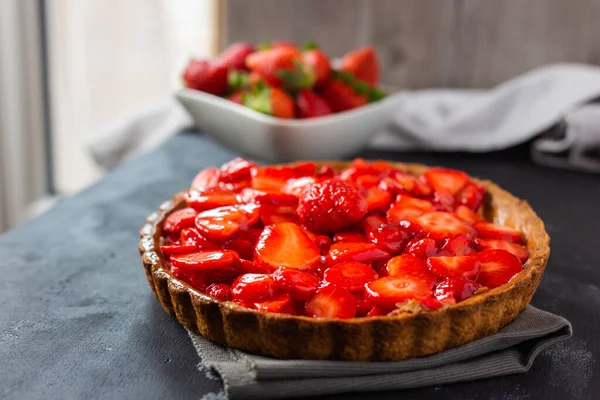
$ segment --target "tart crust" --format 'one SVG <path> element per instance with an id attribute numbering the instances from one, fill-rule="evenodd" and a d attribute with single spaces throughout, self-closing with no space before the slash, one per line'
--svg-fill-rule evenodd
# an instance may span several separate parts
<path id="1" fill-rule="evenodd" d="M 173 316 L 185 327 L 217 343 L 253 353 L 285 359 L 326 359 L 364 361 L 400 360 L 428 355 L 458 346 L 495 333 L 515 318 L 529 303 L 539 283 L 549 257 L 549 237 L 541 220 L 526 201 L 518 199 L 492 182 L 473 179 L 484 186 L 487 192 L 482 211 L 487 220 L 522 230 L 530 256 L 522 271 L 505 284 L 453 305 L 446 306 L 434 311 L 415 309 L 384 316 L 355 318 L 343 320 L 314 318 L 265 312 L 244 308 L 232 302 L 220 302 L 200 292 L 174 277 L 163 261 L 159 248 L 162 222 L 169 213 L 185 206 L 181 194 L 177 194 L 147 218 L 147 223 L 140 231 L 139 249 L 150 287 L 166 311 Z M 395 163 L 395 165 L 417 176 L 430 167 L 424 165 Z M 329 165 L 339 170 L 349 164 L 335 161 L 318 163 L 317 165 Z"/>

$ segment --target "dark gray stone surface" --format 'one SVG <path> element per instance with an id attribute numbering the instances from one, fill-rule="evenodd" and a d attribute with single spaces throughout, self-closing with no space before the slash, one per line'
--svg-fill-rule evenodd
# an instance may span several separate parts
<path id="1" fill-rule="evenodd" d="M 198 399 L 204 394 L 219 392 L 220 384 L 196 369 L 198 359 L 184 329 L 162 310 L 148 288 L 137 251 L 137 232 L 146 217 L 158 204 L 186 186 L 197 171 L 209 165 L 218 165 L 235 156 L 201 135 L 181 134 L 167 142 L 157 150 L 130 162 L 108 174 L 100 183 L 63 202 L 46 214 L 0 237 L 0 399 L 63 399 L 72 398 L 103 399 L 134 398 L 157 399 L 171 398 Z M 378 393 L 372 397 L 418 399 L 516 399 L 520 398 L 593 399 L 600 394 L 600 246 L 600 177 L 592 175 L 540 168 L 529 163 L 524 147 L 506 152 L 484 155 L 446 154 L 406 154 L 365 153 L 367 157 L 437 164 L 462 169 L 473 175 L 493 180 L 519 197 L 527 199 L 546 222 L 552 241 L 552 254 L 548 267 L 532 303 L 537 307 L 567 317 L 574 326 L 574 337 L 539 356 L 531 371 L 527 374 L 460 384 L 398 392 Z M 365 394 L 338 396 L 347 399 L 363 399 Z"/>

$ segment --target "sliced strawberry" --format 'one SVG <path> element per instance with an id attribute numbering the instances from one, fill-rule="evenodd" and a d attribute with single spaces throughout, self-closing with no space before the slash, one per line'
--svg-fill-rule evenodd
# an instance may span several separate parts
<path id="1" fill-rule="evenodd" d="M 352 293 L 354 296 L 356 300 L 356 305 L 357 307 L 356 312 L 356 317 L 363 317 L 367 315 L 372 309 L 372 305 L 364 296 L 364 291 L 359 291 L 361 292 Z"/>
<path id="2" fill-rule="evenodd" d="M 474 257 L 468 255 L 466 256 L 443 256 L 429 257 L 427 260 L 427 264 L 431 272 L 432 272 L 438 276 L 443 277 L 464 276 L 471 279 L 476 279 L 481 269 L 481 265 L 478 260 Z"/>
<path id="3" fill-rule="evenodd" d="M 190 245 L 202 250 L 216 250 L 220 247 L 211 242 L 206 238 L 198 231 L 196 227 L 190 227 L 182 230 L 180 236 L 182 245 Z"/>
<path id="4" fill-rule="evenodd" d="M 469 236 L 462 234 L 455 236 L 447 239 L 445 243 L 441 247 L 439 255 L 444 256 L 463 256 L 475 252 L 475 250 L 473 247 L 473 240 Z"/>
<path id="5" fill-rule="evenodd" d="M 163 239 L 163 244 L 168 245 L 176 244 L 177 245 L 186 244 L 181 242 L 180 237 L 180 233 L 176 232 L 172 233 L 163 232 L 163 236 L 164 240 Z"/>
<path id="6" fill-rule="evenodd" d="M 184 254 L 194 252 L 197 248 L 196 246 L 192 245 L 183 245 L 173 244 L 171 245 L 164 245 L 160 247 L 161 252 L 165 255 L 168 256 L 175 254 Z"/>
<path id="7" fill-rule="evenodd" d="M 316 174 L 317 177 L 324 178 L 332 178 L 335 176 L 335 172 L 333 168 L 331 166 L 325 165 L 321 167 L 320 167 Z"/>
<path id="8" fill-rule="evenodd" d="M 330 248 L 332 244 L 332 239 L 329 237 L 325 235 L 315 235 L 313 240 L 319 249 L 322 255 L 326 255 L 328 253 Z"/>
<path id="9" fill-rule="evenodd" d="M 281 191 L 284 193 L 296 196 L 300 196 L 305 189 L 314 183 L 318 182 L 320 179 L 310 176 L 307 176 L 299 178 L 291 179 L 282 187 Z"/>
<path id="10" fill-rule="evenodd" d="M 230 290 L 229 285 L 221 283 L 213 283 L 206 288 L 205 293 L 209 296 L 214 298 L 220 301 L 227 301 L 231 299 Z"/>
<path id="11" fill-rule="evenodd" d="M 247 240 L 238 238 L 233 238 L 224 243 L 223 248 L 234 251 L 239 254 L 240 258 L 248 260 L 252 260 L 254 252 L 254 247 L 253 243 Z"/>
<path id="12" fill-rule="evenodd" d="M 292 167 L 295 173 L 296 178 L 309 177 L 315 176 L 316 172 L 316 163 L 311 161 L 306 161 L 308 162 L 300 162 L 293 165 Z"/>
<path id="13" fill-rule="evenodd" d="M 433 202 L 437 210 L 453 212 L 456 205 L 456 201 L 453 195 L 449 192 L 445 190 L 438 190 L 433 193 Z"/>
<path id="14" fill-rule="evenodd" d="M 519 273 L 522 269 L 522 264 L 516 256 L 505 250 L 499 249 L 493 249 L 473 254 L 481 264 L 481 271 L 476 280 L 478 283 L 491 289 L 501 285 L 507 282 L 515 275 Z"/>
<path id="15" fill-rule="evenodd" d="M 457 276 L 453 277 L 447 278 L 436 285 L 434 292 L 435 297 L 440 300 L 455 299 L 455 301 L 462 301 L 473 296 L 476 292 L 482 288 L 481 285 L 463 276 Z"/>
<path id="16" fill-rule="evenodd" d="M 418 278 L 410 276 L 389 276 L 369 282 L 365 286 L 365 296 L 373 304 L 384 309 L 392 309 L 396 308 L 396 304 L 412 299 L 421 299 L 430 296 L 432 292 L 431 286 L 426 282 Z"/>
<path id="17" fill-rule="evenodd" d="M 351 231 L 345 231 L 341 232 L 338 232 L 334 234 L 333 238 L 333 242 L 367 242 L 367 240 L 366 236 L 360 233 Z"/>
<path id="18" fill-rule="evenodd" d="M 517 243 L 508 242 L 503 240 L 497 239 L 485 239 L 477 236 L 474 240 L 475 245 L 479 251 L 490 249 L 502 249 L 507 251 L 515 255 L 523 264 L 529 257 L 529 253 L 526 247 Z"/>
<path id="19" fill-rule="evenodd" d="M 469 181 L 468 175 L 461 171 L 443 168 L 429 168 L 422 176 L 427 183 L 436 191 L 447 191 L 453 196 L 457 194 Z"/>
<path id="20" fill-rule="evenodd" d="M 284 206 L 297 207 L 298 199 L 295 195 L 279 192 L 272 192 L 262 191 L 250 188 L 243 188 L 238 195 L 237 193 L 237 198 L 240 203 L 252 203 L 265 204 L 279 206 Z"/>
<path id="21" fill-rule="evenodd" d="M 237 265 L 237 269 L 243 274 L 269 274 L 273 272 L 274 268 L 267 266 L 261 265 L 249 260 L 240 259 Z"/>
<path id="22" fill-rule="evenodd" d="M 188 205 L 197 211 L 203 211 L 219 207 L 237 204 L 239 202 L 234 192 L 228 189 L 219 187 L 215 187 L 200 191 L 190 190 L 185 196 Z"/>
<path id="23" fill-rule="evenodd" d="M 380 181 L 380 177 L 373 175 L 361 175 L 356 178 L 355 182 L 355 186 L 361 189 L 377 189 L 381 192 L 388 193 L 376 187 Z M 381 197 L 376 192 L 374 197 Z M 390 197 L 391 199 L 391 194 Z"/>
<path id="24" fill-rule="evenodd" d="M 168 215 L 164 222 L 162 227 L 163 231 L 171 233 L 174 232 L 180 232 L 182 229 L 194 226 L 194 221 L 198 212 L 192 208 L 183 208 L 175 211 Z"/>
<path id="25" fill-rule="evenodd" d="M 244 302 L 251 303 L 264 301 L 273 298 L 277 293 L 277 287 L 272 276 L 267 274 L 243 274 L 237 278 L 231 286 L 231 294 L 233 299 Z"/>
<path id="26" fill-rule="evenodd" d="M 193 253 L 172 255 L 170 259 L 172 265 L 185 269 L 200 270 L 212 269 L 235 265 L 239 259 L 239 255 L 233 251 L 227 250 L 217 250 L 213 251 L 198 251 Z"/>
<path id="27" fill-rule="evenodd" d="M 496 239 L 504 240 L 516 243 L 522 242 L 522 235 L 521 231 L 505 226 L 490 223 L 488 222 L 482 221 L 475 224 L 474 226 L 477 231 L 481 236 L 485 238 Z"/>
<path id="28" fill-rule="evenodd" d="M 433 296 L 430 296 L 420 300 L 419 303 L 425 308 L 430 311 L 434 311 L 444 306 L 444 302 L 440 301 L 440 300 Z"/>
<path id="29" fill-rule="evenodd" d="M 305 307 L 306 315 L 310 317 L 323 318 L 337 318 L 341 319 L 352 318 L 356 315 L 356 310 L 357 306 L 355 297 L 343 288 L 332 285 L 328 285 L 321 288 L 306 302 Z"/>
<path id="30" fill-rule="evenodd" d="M 406 246 L 402 254 L 411 255 L 420 258 L 425 259 L 432 256 L 436 255 L 438 251 L 436 241 L 430 238 L 426 238 L 420 239 L 417 238 L 410 241 Z"/>
<path id="31" fill-rule="evenodd" d="M 366 283 L 378 278 L 377 272 L 367 265 L 357 262 L 346 262 L 342 263 L 336 264 L 324 270 L 323 281 L 344 288 L 349 291 L 354 292 L 361 291 Z"/>
<path id="32" fill-rule="evenodd" d="M 256 170 L 253 172 L 252 181 L 252 187 L 257 190 L 274 191 L 278 191 L 282 189 L 289 179 L 296 178 L 296 172 L 292 167 L 282 166 L 267 166 Z"/>
<path id="33" fill-rule="evenodd" d="M 232 237 L 236 233 L 241 230 L 249 228 L 257 222 L 260 216 L 259 211 L 259 206 L 254 204 L 245 204 L 241 205 L 227 206 L 204 211 L 197 215 L 195 223 L 199 231 L 210 239 L 215 240 L 225 240 Z"/>
<path id="34" fill-rule="evenodd" d="M 325 263 L 330 266 L 342 262 L 347 262 L 352 261 L 364 263 L 368 263 L 372 261 L 389 258 L 389 254 L 371 243 L 362 243 L 343 242 L 339 243 L 335 243 L 331 246 Z"/>
<path id="35" fill-rule="evenodd" d="M 280 295 L 280 296 L 264 301 L 254 303 L 254 308 L 258 310 L 263 312 L 267 312 L 289 314 L 296 314 L 295 308 L 292 300 L 289 295 Z"/>
<path id="36" fill-rule="evenodd" d="M 479 221 L 481 221 L 484 219 L 482 217 L 466 206 L 461 204 L 457 206 L 455 210 L 455 214 L 467 222 L 474 224 Z"/>
<path id="37" fill-rule="evenodd" d="M 239 271 L 235 268 L 231 266 L 222 267 L 220 268 L 210 269 L 200 272 L 205 276 L 206 282 L 211 283 L 220 283 L 224 284 L 231 285 L 234 280 L 240 275 Z"/>
<path id="38" fill-rule="evenodd" d="M 376 161 L 370 162 L 360 158 L 356 158 L 351 164 L 340 173 L 340 179 L 344 181 L 349 181 L 356 182 L 360 177 L 367 176 L 373 176 L 379 179 L 383 177 L 392 169 L 392 165 L 390 163 L 383 161 Z"/>
<path id="39" fill-rule="evenodd" d="M 436 276 L 430 272 L 424 259 L 409 255 L 402 255 L 393 258 L 388 261 L 386 268 L 389 276 L 411 276 L 419 279 L 427 283 L 432 287 L 436 281 Z"/>
<path id="40" fill-rule="evenodd" d="M 389 222 L 396 223 L 400 221 L 405 220 L 419 216 L 423 214 L 434 210 L 434 206 L 431 202 L 406 195 L 400 195 L 395 202 L 387 212 L 386 217 Z"/>
<path id="41" fill-rule="evenodd" d="M 472 210 L 477 211 L 482 204 L 484 199 L 485 193 L 485 188 L 479 185 L 474 182 L 469 182 L 460 192 L 458 195 L 458 201 Z"/>
<path id="42" fill-rule="evenodd" d="M 439 240 L 452 236 L 460 234 L 465 234 L 472 237 L 475 233 L 475 229 L 469 224 L 451 213 L 445 212 L 430 212 L 412 219 L 417 224 L 431 237 L 434 239 Z"/>
<path id="43" fill-rule="evenodd" d="M 280 289 L 296 300 L 300 300 L 304 301 L 309 299 L 316 291 L 319 285 L 319 279 L 312 271 L 303 271 L 292 268 L 281 267 L 272 274 L 273 278 Z"/>
<path id="44" fill-rule="evenodd" d="M 377 229 L 388 222 L 383 216 L 376 214 L 369 214 L 361 221 L 361 226 L 368 238 L 373 231 L 377 230 Z"/>
<path id="45" fill-rule="evenodd" d="M 373 306 L 369 312 L 365 315 L 368 317 L 384 316 L 387 315 L 387 310 L 385 310 L 379 307 L 375 306 Z"/>
<path id="46" fill-rule="evenodd" d="M 399 254 L 405 247 L 412 236 L 398 225 L 385 223 L 375 230 L 369 230 L 368 235 L 369 241 L 386 251 L 391 255 Z"/>
<path id="47" fill-rule="evenodd" d="M 320 253 L 319 249 L 314 242 L 310 239 L 302 228 L 296 224 L 287 222 L 268 226 L 263 231 L 256 245 L 255 250 L 254 261 L 260 264 L 271 266 L 272 268 L 285 267 L 300 269 L 308 269 L 316 267 L 320 260 Z"/>
<path id="48" fill-rule="evenodd" d="M 181 281 L 185 282 L 194 288 L 200 291 L 204 291 L 209 284 L 206 279 L 204 275 L 198 271 L 191 270 L 187 269 L 183 269 L 175 266 L 171 266 L 171 271 L 175 277 Z"/>
<path id="49" fill-rule="evenodd" d="M 300 219 L 303 224 L 313 231 L 322 233 L 337 232 L 345 229 L 359 222 L 367 212 L 367 205 L 366 201 L 356 189 L 342 182 L 335 180 L 330 180 L 319 183 L 316 183 L 307 188 L 300 197 L 297 212 Z"/>
<path id="50" fill-rule="evenodd" d="M 220 169 L 221 173 L 220 180 L 222 182 L 229 183 L 242 181 L 251 179 L 251 174 L 252 170 L 258 168 L 257 164 L 244 159 L 238 157 L 222 165 Z"/>
<path id="51" fill-rule="evenodd" d="M 376 260 L 371 263 L 372 268 L 378 273 L 379 277 L 387 276 L 389 275 L 386 269 L 387 263 L 390 260 L 384 259 L 380 259 L 382 260 Z"/>
<path id="52" fill-rule="evenodd" d="M 377 187 L 371 187 L 366 190 L 365 198 L 367 202 L 368 207 L 368 211 L 383 210 L 387 209 L 389 207 L 391 200 L 391 194 Z"/>
<path id="53" fill-rule="evenodd" d="M 260 216 L 262 223 L 266 226 L 270 225 L 274 225 L 282 223 L 293 223 L 298 224 L 299 220 L 295 212 L 295 208 L 291 208 L 287 206 L 277 206 L 266 204 L 262 204 L 260 210 Z"/>
<path id="54" fill-rule="evenodd" d="M 219 168 L 213 167 L 208 167 L 197 174 L 193 180 L 191 186 L 192 190 L 202 191 L 211 188 L 216 187 L 219 183 L 221 170 Z"/>

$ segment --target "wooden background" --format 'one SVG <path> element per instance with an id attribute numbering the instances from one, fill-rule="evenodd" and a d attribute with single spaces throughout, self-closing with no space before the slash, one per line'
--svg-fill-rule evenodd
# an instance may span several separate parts
<path id="1" fill-rule="evenodd" d="M 435 87 L 490 87 L 518 74 L 544 64 L 565 61 L 600 64 L 600 0 L 228 0 L 219 2 L 220 34 L 219 47 L 238 40 L 259 42 L 277 38 L 302 43 L 309 40 L 317 40 L 322 48 L 333 55 L 342 55 L 346 50 L 372 43 L 379 51 L 384 84 L 412 88 Z"/>

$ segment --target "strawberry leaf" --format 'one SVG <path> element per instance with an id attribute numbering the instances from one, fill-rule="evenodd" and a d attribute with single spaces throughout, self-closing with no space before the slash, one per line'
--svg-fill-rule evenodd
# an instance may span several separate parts
<path id="1" fill-rule="evenodd" d="M 366 82 L 357 80 L 352 74 L 346 72 L 340 71 L 332 71 L 332 77 L 339 80 L 343 82 L 349 86 L 358 94 L 365 96 L 369 102 L 374 102 L 382 99 L 387 95 L 380 89 L 372 87 Z"/>
<path id="2" fill-rule="evenodd" d="M 315 77 L 313 69 L 302 62 L 296 61 L 294 70 L 285 70 L 281 69 L 276 71 L 276 76 L 282 80 L 284 89 L 293 92 L 304 89 L 311 88 L 315 82 Z"/>
<path id="3" fill-rule="evenodd" d="M 320 49 L 319 48 L 318 44 L 314 41 L 308 41 L 307 44 L 306 42 L 302 48 L 302 51 L 312 50 L 316 49 Z"/>

